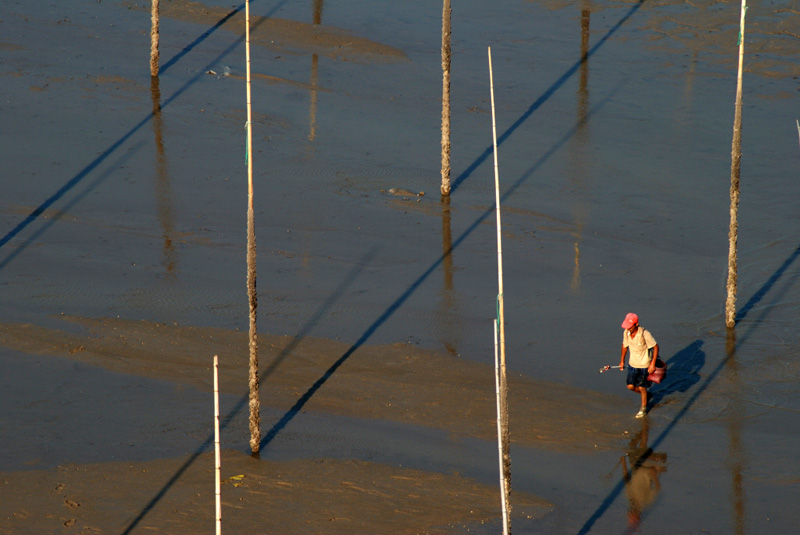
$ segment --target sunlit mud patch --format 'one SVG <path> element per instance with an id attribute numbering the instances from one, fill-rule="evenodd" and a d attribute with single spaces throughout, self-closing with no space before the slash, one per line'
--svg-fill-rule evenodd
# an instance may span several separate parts
<path id="1" fill-rule="evenodd" d="M 351 346 L 334 340 L 258 335 L 262 404 L 285 411 L 287 420 L 304 410 L 368 419 L 381 419 L 441 429 L 457 435 L 496 441 L 496 413 L 494 367 L 489 365 L 422 349 L 414 345 L 402 343 L 378 346 Z M 34 325 L 0 324 L 0 343 L 18 351 L 73 359 L 113 371 L 185 383 L 204 390 L 211 390 L 210 360 L 214 354 L 220 355 L 220 390 L 226 393 L 246 393 L 248 356 L 247 332 L 110 318 L 98 319 L 63 317 L 67 321 L 87 328 L 86 337 Z M 518 375 L 509 376 L 509 404 L 512 442 L 564 451 L 584 452 L 617 448 L 628 420 L 620 411 L 620 398 Z"/>
<path id="2" fill-rule="evenodd" d="M 483 524 L 499 517 L 498 489 L 457 475 L 448 475 L 364 462 L 323 459 L 308 459 L 285 462 L 261 461 L 237 452 L 224 451 L 221 462 L 222 523 L 224 531 L 241 534 L 272 533 L 305 535 L 311 533 L 342 534 L 360 533 L 385 534 L 449 533 L 449 529 L 435 527 L 467 522 Z M 138 463 L 128 462 L 62 466 L 50 471 L 29 471 L 0 474 L 6 497 L 0 504 L 0 514 L 4 519 L 3 534 L 54 533 L 69 527 L 82 532 L 105 533 L 202 533 L 215 522 L 214 454 L 209 452 L 185 458 Z M 540 518 L 552 510 L 552 505 L 533 495 L 514 493 L 514 514 L 524 518 Z"/>
<path id="3" fill-rule="evenodd" d="M 250 20 L 251 36 L 251 43 L 261 46 L 290 53 L 314 53 L 329 57 L 347 61 L 364 62 L 385 62 L 408 61 L 406 54 L 397 48 L 353 35 L 346 30 L 335 27 L 255 15 L 251 10 Z M 245 14 L 244 9 L 212 7 L 198 2 L 177 0 L 160 4 L 160 15 L 166 17 L 223 29 L 243 36 L 245 28 Z M 128 3 L 131 9 L 150 11 L 149 3 L 140 4 Z"/>

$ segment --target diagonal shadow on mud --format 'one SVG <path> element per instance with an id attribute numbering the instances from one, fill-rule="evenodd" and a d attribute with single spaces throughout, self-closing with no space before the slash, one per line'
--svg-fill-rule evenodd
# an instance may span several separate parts
<path id="1" fill-rule="evenodd" d="M 91 173 L 116 152 L 137 132 L 155 117 L 155 112 L 151 112 L 116 141 L 109 146 L 60 188 L 45 200 L 5 235 L 0 238 L 0 250 L 21 232 L 35 222 L 51 207 L 77 186 Z M 203 68 L 198 70 L 196 74 L 161 104 L 162 109 L 172 103 L 190 88 L 203 76 L 205 72 L 227 55 L 243 42 L 245 38 L 241 36 L 235 40 L 223 51 Z M 240 4 L 165 64 L 161 71 L 163 73 L 223 25 L 227 21 L 245 8 L 245 4 Z M 31 242 L 27 241 L 13 252 L 0 261 L 0 271 L 4 268 L 15 258 L 24 251 Z M 111 175 L 108 171 L 91 184 L 79 195 L 78 200 L 85 195 Z M 250 25 L 253 29 L 274 15 L 287 0 L 283 0 L 258 22 Z M 47 224 L 35 234 L 39 236 L 60 218 L 56 217 L 49 220 Z M 73 205 L 78 201 L 74 199 L 69 205 Z"/>

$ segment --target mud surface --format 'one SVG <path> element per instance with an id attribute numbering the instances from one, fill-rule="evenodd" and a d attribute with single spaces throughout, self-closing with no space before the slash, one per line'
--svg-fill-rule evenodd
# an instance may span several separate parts
<path id="1" fill-rule="evenodd" d="M 0 6 L 0 220 L 0 533 L 195 533 L 214 524 L 211 357 L 220 355 L 224 530 L 242 533 L 497 533 L 501 529 L 495 429 L 492 322 L 497 314 L 498 265 L 487 48 L 492 49 L 501 193 L 506 350 L 510 383 L 513 533 L 570 533 L 794 533 L 798 442 L 798 234 L 800 14 L 794 1 L 750 2 L 745 33 L 737 328 L 729 334 L 723 325 L 728 247 L 731 142 L 738 56 L 739 4 L 708 1 L 463 1 L 452 7 L 452 197 L 440 199 L 441 5 L 429 2 L 251 2 L 253 154 L 245 155 L 245 4 L 161 0 L 160 77 L 149 76 L 150 3 L 112 0 L 7 1 Z M 623 373 L 597 369 L 619 361 L 620 321 L 631 310 L 655 336 L 670 368 L 645 421 L 634 420 L 638 402 L 624 389 Z M 246 156 L 254 163 L 262 449 L 260 459 L 247 456 Z"/>

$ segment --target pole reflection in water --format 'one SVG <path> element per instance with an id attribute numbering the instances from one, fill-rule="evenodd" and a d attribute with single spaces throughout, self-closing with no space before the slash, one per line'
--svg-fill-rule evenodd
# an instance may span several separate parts
<path id="1" fill-rule="evenodd" d="M 641 420 L 642 427 L 641 432 L 631 439 L 628 452 L 621 458 L 625 491 L 629 504 L 627 516 L 627 528 L 626 533 L 635 533 L 641 525 L 643 512 L 655 502 L 661 489 L 660 475 L 667 470 L 667 454 L 663 452 L 655 452 L 648 446 L 649 430 L 649 422 L 647 416 Z"/>
<path id="2" fill-rule="evenodd" d="M 157 210 L 157 215 L 161 226 L 164 243 L 162 263 L 166 269 L 167 275 L 173 278 L 176 274 L 177 264 L 177 253 L 173 242 L 174 228 L 174 220 L 171 197 L 172 197 L 167 162 L 165 154 L 162 131 L 162 123 L 160 99 L 160 85 L 158 77 L 154 76 L 151 78 L 152 114 L 152 123 L 154 132 L 156 151 L 156 174 L 155 187 Z"/>
<path id="3" fill-rule="evenodd" d="M 588 85 L 589 73 L 588 65 L 589 53 L 590 20 L 591 16 L 590 2 L 584 2 L 581 11 L 581 54 L 577 108 L 577 124 L 572 151 L 570 174 L 570 180 L 577 194 L 583 194 L 586 188 L 585 179 L 589 172 L 587 166 L 589 159 L 586 153 L 589 139 L 588 125 L 589 93 Z M 577 293 L 581 287 L 580 266 L 580 244 L 582 237 L 582 230 L 585 223 L 587 207 L 580 196 L 574 208 L 575 213 L 574 250 L 574 265 L 570 288 L 573 293 Z"/>
<path id="4" fill-rule="evenodd" d="M 686 77 L 686 83 L 684 88 L 683 103 L 684 108 L 690 109 L 691 107 L 693 92 L 693 84 L 696 72 L 696 68 L 698 60 L 698 53 L 696 49 L 692 53 L 692 58 L 690 62 L 690 67 Z"/>
<path id="5" fill-rule="evenodd" d="M 591 10 L 587 7 L 581 10 L 581 59 L 579 80 L 578 103 L 578 130 L 577 135 L 582 141 L 586 141 L 587 133 L 585 129 L 586 121 L 588 115 L 589 105 L 588 81 L 589 75 L 588 65 Z"/>
<path id="6" fill-rule="evenodd" d="M 731 472 L 733 523 L 736 535 L 743 535 L 745 531 L 745 502 L 743 476 L 745 462 L 743 445 L 741 439 L 742 424 L 743 420 L 741 393 L 742 387 L 739 372 L 739 364 L 736 358 L 736 336 L 735 329 L 728 329 L 726 343 L 727 362 L 725 366 L 730 384 L 730 424 L 728 429 L 730 442 L 729 447 L 729 464 Z"/>
<path id="7" fill-rule="evenodd" d="M 318 66 L 318 55 L 314 52 L 312 59 L 310 83 L 311 87 L 310 104 L 310 121 L 308 140 L 314 142 L 316 138 L 316 131 L 317 125 L 316 121 L 317 105 Z M 324 0 L 314 0 L 313 5 L 313 25 L 321 25 Z"/>
<path id="8" fill-rule="evenodd" d="M 317 94 L 318 72 L 318 55 L 316 54 L 312 54 L 312 61 L 310 85 L 311 85 L 310 98 L 310 116 L 309 123 L 310 121 L 308 140 L 312 142 L 315 141 L 316 135 L 316 128 Z"/>
<path id="9" fill-rule="evenodd" d="M 458 356 L 457 343 L 453 341 L 454 334 L 453 329 L 457 327 L 457 322 L 450 322 L 446 320 L 451 314 L 456 303 L 453 287 L 453 266 L 450 199 L 450 195 L 441 195 L 442 223 L 443 287 L 439 318 L 441 323 L 442 342 L 450 356 Z"/>

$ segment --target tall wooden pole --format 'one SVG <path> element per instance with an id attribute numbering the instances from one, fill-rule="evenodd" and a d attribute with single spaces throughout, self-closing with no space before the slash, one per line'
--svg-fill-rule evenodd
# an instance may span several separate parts
<path id="1" fill-rule="evenodd" d="M 151 77 L 157 77 L 159 74 L 159 0 L 152 0 L 151 5 L 151 50 L 150 65 Z"/>
<path id="2" fill-rule="evenodd" d="M 499 368 L 500 380 L 500 401 L 502 440 L 503 474 L 503 499 L 505 506 L 504 526 L 508 526 L 506 533 L 510 533 L 510 514 L 511 508 L 510 499 L 510 444 L 508 422 L 508 388 L 506 372 L 504 321 L 503 269 L 502 256 L 500 201 L 496 125 L 496 121 L 494 100 L 491 50 L 489 46 L 488 54 L 490 81 L 490 92 L 491 100 L 495 187 L 498 275 L 497 318 L 498 324 L 500 364 Z"/>
<path id="3" fill-rule="evenodd" d="M 450 41 L 451 37 L 451 5 L 450 0 L 443 0 L 442 31 L 442 41 L 441 58 L 443 74 L 443 85 L 441 131 L 441 196 L 449 196 L 451 188 L 450 179 L 450 84 L 451 49 Z"/>
<path id="4" fill-rule="evenodd" d="M 249 422 L 251 451 L 255 454 L 259 452 L 261 438 L 258 363 L 258 348 L 256 326 L 257 298 L 256 285 L 256 248 L 254 224 L 253 191 L 253 173 L 251 87 L 250 46 L 250 19 L 249 0 L 246 0 L 246 84 L 247 106 L 247 161 L 248 183 L 248 210 L 247 214 L 248 230 L 247 263 L 247 282 L 249 301 L 249 405 L 250 413 Z"/>
<path id="5" fill-rule="evenodd" d="M 741 145 L 742 110 L 742 81 L 744 46 L 744 36 L 746 5 L 746 0 L 742 0 L 740 19 L 738 69 L 734 124 L 733 131 L 731 172 L 729 246 L 726 308 L 726 327 L 730 329 L 735 327 L 736 314 L 737 274 L 738 213 L 740 191 Z"/>

